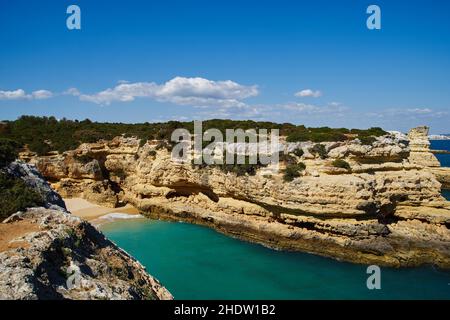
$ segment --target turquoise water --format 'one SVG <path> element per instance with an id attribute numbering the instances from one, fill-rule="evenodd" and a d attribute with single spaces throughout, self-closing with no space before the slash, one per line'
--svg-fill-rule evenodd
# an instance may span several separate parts
<path id="1" fill-rule="evenodd" d="M 450 152 L 450 140 L 434 140 L 436 141 L 431 141 L 431 148 L 437 150 L 449 150 Z M 436 156 L 440 162 L 442 167 L 450 167 L 450 154 L 437 154 Z M 442 190 L 442 193 L 445 198 L 450 201 L 450 190 Z"/>
<path id="2" fill-rule="evenodd" d="M 431 148 L 437 150 L 449 150 L 450 152 L 450 140 L 434 140 L 436 141 L 431 141 Z M 442 167 L 450 167 L 450 154 L 438 154 L 436 156 L 440 162 Z"/>
<path id="3" fill-rule="evenodd" d="M 450 201 L 450 190 L 442 190 L 442 194 L 446 199 Z"/>
<path id="4" fill-rule="evenodd" d="M 211 229 L 200 226 L 182 223 L 159 221 L 144 219 L 118 221 L 102 226 L 102 231 L 111 239 L 145 265 L 150 273 L 155 276 L 169 289 L 176 299 L 407 299 L 450 299 L 450 272 L 427 267 L 410 269 L 381 268 L 381 290 L 368 290 L 366 286 L 367 275 L 365 266 L 340 262 L 310 254 L 275 251 L 262 246 L 245 242 L 225 236 Z"/>
<path id="5" fill-rule="evenodd" d="M 450 271 L 444 271 L 429 267 L 402 269 L 382 268 L 381 279 L 382 290 L 369 291 L 366 286 L 367 275 L 365 266 L 340 262 L 334 260 L 303 253 L 280 252 L 257 245 L 230 238 L 205 227 L 181 223 L 159 221 L 144 219 L 122 220 L 102 226 L 102 231 L 110 238 L 144 264 L 152 275 L 156 276 L 171 292 L 178 299 L 450 299 Z M 450 141 L 432 141 L 432 148 L 450 150 Z M 450 166 L 450 155 L 436 155 L 443 166 Z M 450 200 L 450 190 L 443 190 L 443 195 Z"/>

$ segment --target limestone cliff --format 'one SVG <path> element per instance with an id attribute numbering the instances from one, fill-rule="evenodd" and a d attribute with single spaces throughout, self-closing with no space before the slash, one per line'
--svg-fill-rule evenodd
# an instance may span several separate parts
<path id="1" fill-rule="evenodd" d="M 113 140 L 81 145 L 77 150 L 45 157 L 23 154 L 52 182 L 53 187 L 65 197 L 80 196 L 98 203 L 114 206 L 130 203 L 149 216 L 188 221 L 208 225 L 224 233 L 277 248 L 304 251 L 354 262 L 398 266 L 411 266 L 430 263 L 446 268 L 450 268 L 450 203 L 440 196 L 441 185 L 429 167 L 436 165 L 423 137 L 424 129 L 418 129 L 407 137 L 391 134 L 379 138 L 370 145 L 363 145 L 359 140 L 323 143 L 327 156 L 320 157 L 311 152 L 312 142 L 284 143 L 284 151 L 307 166 L 301 176 L 290 182 L 283 181 L 282 173 L 271 173 L 263 168 L 254 176 L 226 173 L 217 168 L 197 168 L 187 164 L 178 164 L 171 161 L 170 153 L 156 141 L 141 142 L 133 138 L 118 137 Z M 335 167 L 332 161 L 336 159 L 343 159 L 350 164 L 351 170 Z M 303 149 L 301 158 L 292 154 L 295 149 Z"/>
<path id="2" fill-rule="evenodd" d="M 158 281 L 148 274 L 142 265 L 103 236 L 95 227 L 66 211 L 64 202 L 58 194 L 50 188 L 34 168 L 16 161 L 6 169 L 9 173 L 24 180 L 26 184 L 43 196 L 45 208 L 33 208 L 12 215 L 0 224 L 0 299 L 75 299 L 79 300 L 92 299 L 173 299 L 170 294 Z"/>

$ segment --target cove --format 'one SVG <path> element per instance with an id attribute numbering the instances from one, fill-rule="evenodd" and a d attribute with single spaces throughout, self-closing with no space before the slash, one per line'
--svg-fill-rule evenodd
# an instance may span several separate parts
<path id="1" fill-rule="evenodd" d="M 439 270 L 430 266 L 410 269 L 381 268 L 381 290 L 368 290 L 366 286 L 367 274 L 367 266 L 342 262 L 309 254 L 277 251 L 258 245 L 231 238 L 206 227 L 184 223 L 160 221 L 147 219 L 118 220 L 102 226 L 102 231 L 112 240 L 146 266 L 149 272 L 160 280 L 163 285 L 174 295 L 175 299 L 450 299 L 450 271 Z"/>

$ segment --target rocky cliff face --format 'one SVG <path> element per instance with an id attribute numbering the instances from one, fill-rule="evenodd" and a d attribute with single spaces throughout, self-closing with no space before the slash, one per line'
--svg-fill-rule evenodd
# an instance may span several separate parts
<path id="1" fill-rule="evenodd" d="M 95 228 L 87 222 L 73 216 L 65 210 L 65 203 L 58 194 L 50 188 L 34 168 L 19 162 L 10 165 L 7 169 L 9 173 L 21 178 L 31 187 L 43 196 L 46 208 L 33 208 L 14 214 L 0 224 L 0 299 L 164 299 L 172 299 L 170 293 L 148 274 L 142 265 L 107 239 Z"/>
<path id="2" fill-rule="evenodd" d="M 440 196 L 441 186 L 427 165 L 434 165 L 420 133 L 408 138 L 393 134 L 379 138 L 371 145 L 362 145 L 359 141 L 324 143 L 328 158 L 322 159 L 310 152 L 311 143 L 285 144 L 284 149 L 289 152 L 299 148 L 303 149 L 303 156 L 294 158 L 305 163 L 307 168 L 301 176 L 288 183 L 283 181 L 282 175 L 261 170 L 254 176 L 238 176 L 211 167 L 195 168 L 188 164 L 179 164 L 172 162 L 168 150 L 159 148 L 157 141 L 149 141 L 141 147 L 138 139 L 118 137 L 111 141 L 82 145 L 76 150 L 60 155 L 41 157 L 26 155 L 52 183 L 54 188 L 65 197 L 80 196 L 95 202 L 112 206 L 128 203 L 132 204 L 149 216 L 188 221 L 208 225 L 230 235 L 278 248 L 305 251 L 355 262 L 397 266 L 409 266 L 432 263 L 446 268 L 450 267 L 450 204 Z M 345 159 L 351 166 L 351 170 L 334 167 L 332 163 L 334 159 Z M 421 159 L 428 159 L 426 163 L 418 161 L 415 153 L 421 153 Z"/>

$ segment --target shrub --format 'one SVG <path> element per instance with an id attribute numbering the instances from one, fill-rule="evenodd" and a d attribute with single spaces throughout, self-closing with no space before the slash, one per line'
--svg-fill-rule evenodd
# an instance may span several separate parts
<path id="1" fill-rule="evenodd" d="M 304 152 L 302 148 L 297 148 L 293 151 L 294 155 L 296 155 L 298 157 L 302 157 L 304 154 Z"/>
<path id="2" fill-rule="evenodd" d="M 318 156 L 322 159 L 326 159 L 327 157 L 327 152 L 325 146 L 321 144 L 315 144 L 309 151 L 313 154 Z"/>
<path id="3" fill-rule="evenodd" d="M 125 180 L 125 179 L 127 175 L 124 169 L 120 168 L 117 169 L 111 172 L 112 175 L 119 178 L 121 181 Z"/>
<path id="4" fill-rule="evenodd" d="M 104 138 L 104 136 L 102 133 L 95 130 L 87 129 L 83 129 L 85 130 L 78 130 L 74 132 L 73 137 L 76 140 L 81 143 L 94 143 Z"/>
<path id="5" fill-rule="evenodd" d="M 151 150 L 148 152 L 148 156 L 154 157 L 158 154 L 157 153 L 155 150 Z"/>
<path id="6" fill-rule="evenodd" d="M 244 163 L 239 165 L 237 162 L 237 155 L 234 155 L 234 160 L 233 164 L 216 164 L 208 165 L 203 162 L 200 164 L 195 164 L 192 158 L 191 163 L 192 168 L 201 169 L 208 167 L 212 168 L 216 168 L 220 169 L 223 173 L 233 173 L 238 176 L 242 176 L 247 174 L 252 176 L 256 174 L 258 169 L 262 167 L 266 167 L 266 164 L 261 164 L 258 160 L 256 164 L 250 164 L 250 156 L 245 156 Z M 227 153 L 224 151 L 223 157 L 223 161 L 226 162 Z"/>
<path id="7" fill-rule="evenodd" d="M 94 159 L 88 155 L 84 154 L 80 154 L 82 155 L 77 155 L 75 156 L 75 160 L 76 160 L 81 163 L 84 164 L 86 164 L 92 161 Z"/>
<path id="8" fill-rule="evenodd" d="M 369 146 L 373 144 L 376 140 L 376 138 L 372 136 L 358 136 L 358 139 L 361 141 L 362 145 L 369 145 Z"/>
<path id="9" fill-rule="evenodd" d="M 290 155 L 283 152 L 280 152 L 279 155 L 279 161 L 285 162 L 288 165 L 295 164 L 297 163 L 297 159 L 294 157 Z"/>
<path id="10" fill-rule="evenodd" d="M 250 175 L 252 176 L 256 174 L 258 169 L 263 166 L 258 160 L 256 164 L 250 164 L 250 158 L 249 156 L 245 156 L 244 164 L 238 164 L 237 161 L 237 157 L 235 154 L 234 163 L 235 164 L 225 164 L 220 166 L 221 170 L 226 173 L 230 172 L 234 173 L 238 176 L 242 176 L 246 174 Z M 226 159 L 226 152 L 224 155 L 224 162 Z"/>
<path id="11" fill-rule="evenodd" d="M 366 130 L 356 129 L 349 130 L 351 134 L 356 134 L 359 136 L 373 136 L 378 137 L 386 134 L 388 133 L 379 127 L 372 127 Z"/>
<path id="12" fill-rule="evenodd" d="M 350 171 L 351 169 L 351 167 L 349 163 L 341 159 L 337 159 L 332 162 L 332 166 L 336 167 L 337 168 L 342 168 Z"/>
<path id="13" fill-rule="evenodd" d="M 14 141 L 9 139 L 5 139 L 1 138 L 0 141 L 0 168 L 5 166 L 12 162 L 18 157 L 18 153 L 19 145 L 18 143 Z"/>
<path id="14" fill-rule="evenodd" d="M 4 219 L 17 212 L 22 211 L 29 207 L 42 206 L 43 204 L 43 199 L 41 195 L 26 185 L 24 181 L 19 178 L 11 177 L 5 173 L 0 172 L 0 218 Z"/>
<path id="15" fill-rule="evenodd" d="M 33 140 L 28 146 L 31 151 L 36 152 L 38 156 L 44 156 L 48 154 L 52 149 L 49 144 L 43 141 L 39 140 Z"/>
<path id="16" fill-rule="evenodd" d="M 165 149 L 170 152 L 172 151 L 173 145 L 170 143 L 164 140 L 163 141 L 159 141 L 155 148 L 157 150 Z"/>
<path id="17" fill-rule="evenodd" d="M 304 163 L 300 162 L 300 163 L 292 165 L 288 165 L 284 171 L 283 177 L 284 181 L 289 182 L 293 181 L 295 178 L 300 177 L 300 173 L 306 169 L 306 165 Z"/>

